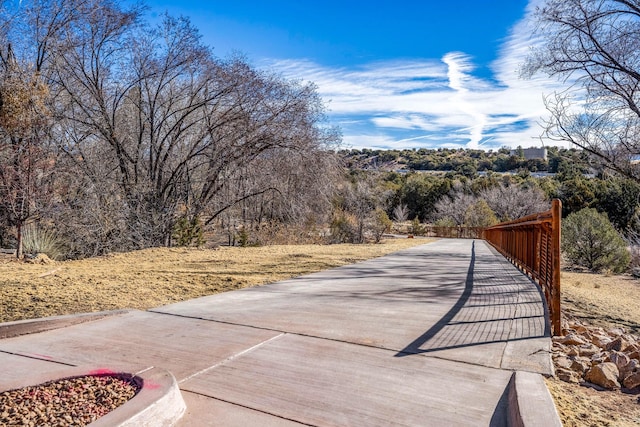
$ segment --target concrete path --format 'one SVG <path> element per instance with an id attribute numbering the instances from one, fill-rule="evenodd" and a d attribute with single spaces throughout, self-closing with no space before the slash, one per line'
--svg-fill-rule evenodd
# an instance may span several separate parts
<path id="1" fill-rule="evenodd" d="M 66 327 L 0 340 L 0 366 L 11 368 L 0 370 L 0 391 L 3 382 L 68 366 L 125 366 L 137 371 L 154 366 L 169 370 L 177 380 L 188 408 L 180 426 L 388 426 L 509 425 L 509 386 L 514 370 L 552 375 L 549 329 L 540 292 L 536 286 L 483 241 L 445 239 L 376 259 L 269 285 L 200 298 L 147 311 L 129 311 Z"/>

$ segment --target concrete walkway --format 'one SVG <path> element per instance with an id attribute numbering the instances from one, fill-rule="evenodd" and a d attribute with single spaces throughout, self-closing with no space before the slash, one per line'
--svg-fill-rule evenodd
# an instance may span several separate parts
<path id="1" fill-rule="evenodd" d="M 69 366 L 128 366 L 131 373 L 154 366 L 169 370 L 177 380 L 188 408 L 180 426 L 392 426 L 500 426 L 509 424 L 509 384 L 514 370 L 552 375 L 549 332 L 541 295 L 536 286 L 483 241 L 445 239 L 375 259 L 270 285 L 210 296 L 145 311 L 128 311 L 69 326 L 0 340 L 0 367 L 0 386 L 22 377 Z"/>

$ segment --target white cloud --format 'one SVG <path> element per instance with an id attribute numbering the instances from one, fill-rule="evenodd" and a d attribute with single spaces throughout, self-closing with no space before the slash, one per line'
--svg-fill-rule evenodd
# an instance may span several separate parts
<path id="1" fill-rule="evenodd" d="M 330 119 L 342 128 L 344 145 L 353 147 L 402 148 L 442 146 L 459 146 L 491 148 L 539 145 L 540 126 L 536 123 L 546 114 L 542 95 L 560 89 L 559 83 L 540 76 L 527 80 L 520 78 L 518 71 L 536 40 L 532 39 L 533 27 L 529 18 L 541 0 L 530 0 L 524 19 L 515 24 L 500 50 L 498 59 L 492 64 L 493 79 L 482 79 L 474 75 L 475 68 L 472 57 L 462 52 L 450 52 L 441 59 L 378 62 L 350 68 L 337 68 L 325 67 L 306 60 L 272 60 L 263 65 L 287 77 L 315 82 L 321 96 L 328 102 Z"/>

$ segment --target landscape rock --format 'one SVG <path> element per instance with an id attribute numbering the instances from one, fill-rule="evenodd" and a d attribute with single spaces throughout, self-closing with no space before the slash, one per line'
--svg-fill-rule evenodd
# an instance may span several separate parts
<path id="1" fill-rule="evenodd" d="M 607 357 L 609 357 L 604 353 L 597 353 L 599 354 L 594 354 L 591 358 L 591 365 L 594 366 L 598 364 L 603 363 L 605 362 Z"/>
<path id="2" fill-rule="evenodd" d="M 608 329 L 608 334 L 612 336 L 620 337 L 620 336 L 624 335 L 626 331 L 625 332 L 624 328 L 613 328 L 609 330 Z"/>
<path id="3" fill-rule="evenodd" d="M 25 262 L 35 264 L 40 264 L 44 265 L 53 264 L 56 262 L 43 253 L 39 253 L 34 256 L 35 257 L 29 258 L 25 258 Z"/>
<path id="4" fill-rule="evenodd" d="M 629 343 L 627 347 L 626 347 L 624 351 L 628 354 L 632 353 L 637 352 L 640 350 L 640 346 L 635 339 L 635 337 L 631 336 L 625 336 L 624 339 Z"/>
<path id="5" fill-rule="evenodd" d="M 640 339 L 636 336 L 626 332 L 624 328 L 613 328 L 606 330 L 602 327 L 588 326 L 576 320 L 564 317 L 562 321 L 565 336 L 553 337 L 552 357 L 556 370 L 556 376 L 561 380 L 572 383 L 589 382 L 603 389 L 611 390 L 620 388 L 622 383 L 626 389 L 635 389 L 640 387 Z"/>
<path id="6" fill-rule="evenodd" d="M 619 336 L 605 346 L 605 349 L 611 351 L 625 351 L 630 345 L 631 344 L 622 337 L 623 336 Z"/>
<path id="7" fill-rule="evenodd" d="M 583 344 L 578 347 L 578 351 L 580 356 L 585 356 L 590 357 L 601 352 L 601 349 L 597 346 L 593 344 L 589 343 L 587 344 Z"/>
<path id="8" fill-rule="evenodd" d="M 556 368 L 556 374 L 557 378 L 565 382 L 575 383 L 579 383 L 580 381 L 580 377 L 577 373 L 570 369 L 560 368 Z"/>
<path id="9" fill-rule="evenodd" d="M 622 370 L 621 368 L 620 376 L 621 378 L 625 378 L 632 374 L 637 372 L 640 371 L 640 363 L 638 360 L 634 359 L 630 359 L 630 361 Z"/>
<path id="10" fill-rule="evenodd" d="M 571 333 L 566 336 L 558 340 L 561 344 L 569 346 L 577 346 L 585 344 L 587 344 L 586 340 L 581 336 L 574 333 Z"/>
<path id="11" fill-rule="evenodd" d="M 640 372 L 636 372 L 626 377 L 623 382 L 624 387 L 628 389 L 634 389 L 638 387 L 640 387 Z"/>
<path id="12" fill-rule="evenodd" d="M 583 336 L 588 335 L 590 335 L 589 329 L 583 325 L 578 324 L 574 324 L 572 328 L 575 332 Z"/>
<path id="13" fill-rule="evenodd" d="M 593 334 L 591 340 L 592 343 L 597 346 L 601 348 L 605 348 L 606 345 L 613 341 L 613 339 L 608 336 L 600 334 Z"/>
<path id="14" fill-rule="evenodd" d="M 611 362 L 606 362 L 594 366 L 588 371 L 585 377 L 585 380 L 609 390 L 620 388 L 620 384 L 618 381 L 619 371 L 616 365 Z"/>
<path id="15" fill-rule="evenodd" d="M 631 359 L 624 353 L 622 352 L 614 351 L 608 356 L 607 360 L 615 364 L 621 373 L 624 369 L 629 363 Z"/>
<path id="16" fill-rule="evenodd" d="M 567 346 L 564 345 L 558 342 L 554 342 L 556 341 L 552 342 L 552 350 L 561 353 L 565 353 L 567 350 Z"/>
<path id="17" fill-rule="evenodd" d="M 574 362 L 575 361 L 570 358 L 566 356 L 562 355 L 558 357 L 554 357 L 554 363 L 557 368 L 572 369 L 572 366 Z"/>
<path id="18" fill-rule="evenodd" d="M 581 357 L 580 357 L 573 359 L 570 369 L 577 373 L 582 377 L 591 367 L 592 366 L 591 361 L 590 359 Z"/>
<path id="19" fill-rule="evenodd" d="M 581 355 L 577 346 L 571 346 L 567 349 L 566 354 L 569 356 L 571 356 L 576 357 Z"/>

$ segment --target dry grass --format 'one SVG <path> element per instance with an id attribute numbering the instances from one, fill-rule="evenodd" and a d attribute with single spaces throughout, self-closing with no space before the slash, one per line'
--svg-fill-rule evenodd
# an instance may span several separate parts
<path id="1" fill-rule="evenodd" d="M 626 275 L 615 276 L 587 273 L 563 272 L 561 279 L 562 306 L 563 310 L 585 323 L 608 328 L 622 326 L 631 332 L 640 333 L 640 281 Z M 637 395 L 627 394 L 617 391 L 599 391 L 583 386 L 567 383 L 554 379 L 547 379 L 547 385 L 553 397 L 565 427 L 599 427 L 603 426 L 628 427 L 640 425 L 640 406 Z"/>
<path id="2" fill-rule="evenodd" d="M 587 387 L 566 383 L 556 379 L 547 379 L 546 383 L 554 399 L 561 416 L 563 427 L 637 427 L 640 423 L 640 406 L 637 402 L 637 396 L 616 392 L 598 391 Z"/>
<path id="3" fill-rule="evenodd" d="M 634 278 L 629 275 L 607 275 L 587 273 L 563 272 L 561 279 L 562 288 L 563 308 L 570 313 L 587 322 L 595 325 L 607 327 L 612 326 L 622 326 L 635 333 L 640 333 L 640 280 Z"/>
<path id="4" fill-rule="evenodd" d="M 144 309 L 226 291 L 268 283 L 380 256 L 430 241 L 425 239 L 388 239 L 379 244 L 355 245 L 301 245 L 256 247 L 252 248 L 222 247 L 217 250 L 185 248 L 157 248 L 77 261 L 68 261 L 45 265 L 17 262 L 6 256 L 0 263 L 0 322 L 57 315 L 127 308 Z"/>

